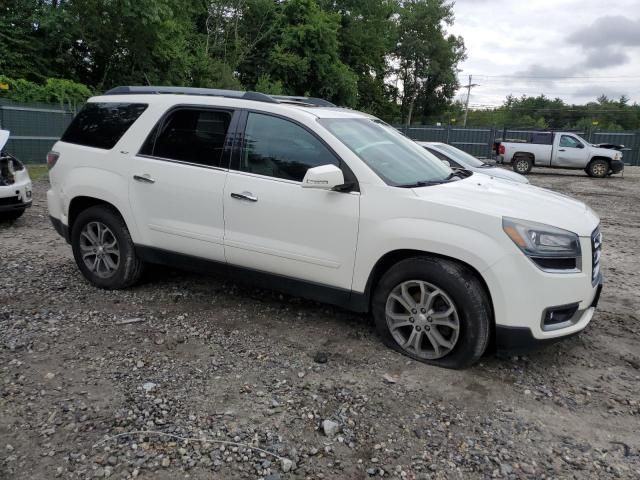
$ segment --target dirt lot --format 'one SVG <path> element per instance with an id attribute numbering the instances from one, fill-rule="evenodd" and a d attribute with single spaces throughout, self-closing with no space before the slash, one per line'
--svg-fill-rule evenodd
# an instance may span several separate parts
<path id="1" fill-rule="evenodd" d="M 603 267 L 606 283 L 598 313 L 584 334 L 526 356 L 502 358 L 490 353 L 470 371 L 450 371 L 419 364 L 383 347 L 367 318 L 327 306 L 198 275 L 157 268 L 135 289 L 118 292 L 99 291 L 84 282 L 73 262 L 70 250 L 49 224 L 45 201 L 46 181 L 35 182 L 35 206 L 18 222 L 0 225 L 0 478 L 23 479 L 82 478 L 212 479 L 367 478 L 640 478 L 640 168 L 628 168 L 625 176 L 596 181 L 581 174 L 546 172 L 531 175 L 532 182 L 585 200 L 601 215 L 605 242 Z"/>

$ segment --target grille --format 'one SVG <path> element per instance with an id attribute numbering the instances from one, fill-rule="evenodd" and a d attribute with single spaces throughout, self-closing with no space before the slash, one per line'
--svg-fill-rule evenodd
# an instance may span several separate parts
<path id="1" fill-rule="evenodd" d="M 591 236 L 592 258 L 592 283 L 595 284 L 598 282 L 600 275 L 600 265 L 602 242 L 602 234 L 600 230 L 600 225 L 594 231 Z"/>
<path id="2" fill-rule="evenodd" d="M 18 196 L 14 196 L 12 197 L 8 197 L 0 198 L 0 206 L 5 206 L 12 205 L 20 203 L 18 200 Z"/>

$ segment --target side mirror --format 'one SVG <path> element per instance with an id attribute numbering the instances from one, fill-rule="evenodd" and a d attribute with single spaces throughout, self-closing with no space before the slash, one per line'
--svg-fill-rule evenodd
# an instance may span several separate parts
<path id="1" fill-rule="evenodd" d="M 319 166 L 308 169 L 302 181 L 302 187 L 326 190 L 331 190 L 336 187 L 344 184 L 344 174 L 337 166 L 330 164 Z"/>
<path id="2" fill-rule="evenodd" d="M 581 149 L 585 148 L 584 145 L 585 144 L 580 143 L 576 146 Z"/>
<path id="3" fill-rule="evenodd" d="M 442 159 L 441 162 L 446 166 L 451 168 L 451 163 L 447 160 Z"/>

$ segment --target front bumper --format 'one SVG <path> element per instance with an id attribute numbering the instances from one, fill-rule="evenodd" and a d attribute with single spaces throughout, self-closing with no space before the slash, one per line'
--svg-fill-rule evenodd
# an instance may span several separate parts
<path id="1" fill-rule="evenodd" d="M 533 346 L 551 342 L 577 333 L 585 329 L 593 317 L 602 287 L 601 278 L 591 258 L 591 237 L 580 237 L 581 249 L 583 253 L 581 272 L 555 273 L 544 272 L 519 251 L 500 260 L 482 273 L 492 298 L 496 330 L 496 344 L 499 349 L 509 350 L 529 348 Z M 592 274 L 597 278 L 592 282 Z M 552 312 L 551 318 L 546 316 Z"/>
<path id="2" fill-rule="evenodd" d="M 610 167 L 612 171 L 613 175 L 619 173 L 624 170 L 624 162 L 621 160 L 611 160 L 610 163 Z"/>
<path id="3" fill-rule="evenodd" d="M 17 184 L 4 187 L 0 190 L 0 212 L 9 212 L 19 210 L 23 210 L 30 207 L 32 204 L 32 188 L 30 182 L 21 185 Z"/>
<path id="4" fill-rule="evenodd" d="M 506 326 L 496 325 L 496 347 L 498 351 L 513 353 L 521 353 L 552 344 L 578 334 L 584 330 L 590 322 L 595 312 L 603 286 L 601 280 L 596 289 L 595 296 L 590 306 L 584 310 L 578 310 L 570 323 L 572 325 L 579 325 L 578 329 L 573 328 L 570 332 L 560 336 L 545 338 L 535 338 L 532 332 L 532 329 L 527 327 Z"/>

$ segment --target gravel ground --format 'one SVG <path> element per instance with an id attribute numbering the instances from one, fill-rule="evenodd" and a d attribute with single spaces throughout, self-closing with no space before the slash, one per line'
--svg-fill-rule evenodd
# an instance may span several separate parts
<path id="1" fill-rule="evenodd" d="M 86 284 L 73 262 L 70 250 L 49 224 L 45 201 L 46 181 L 35 182 L 35 206 L 14 224 L 0 224 L 0 478 L 35 479 L 68 478 L 226 479 L 447 478 L 640 478 L 640 255 L 640 168 L 628 168 L 625 175 L 597 181 L 573 172 L 544 171 L 531 175 L 532 182 L 585 200 L 601 215 L 605 242 L 602 267 L 607 281 L 598 312 L 583 334 L 523 357 L 499 358 L 489 352 L 474 369 L 452 372 L 417 363 L 382 346 L 368 318 L 323 305 L 231 283 L 224 279 L 154 268 L 142 285 L 128 291 L 106 292 Z"/>

